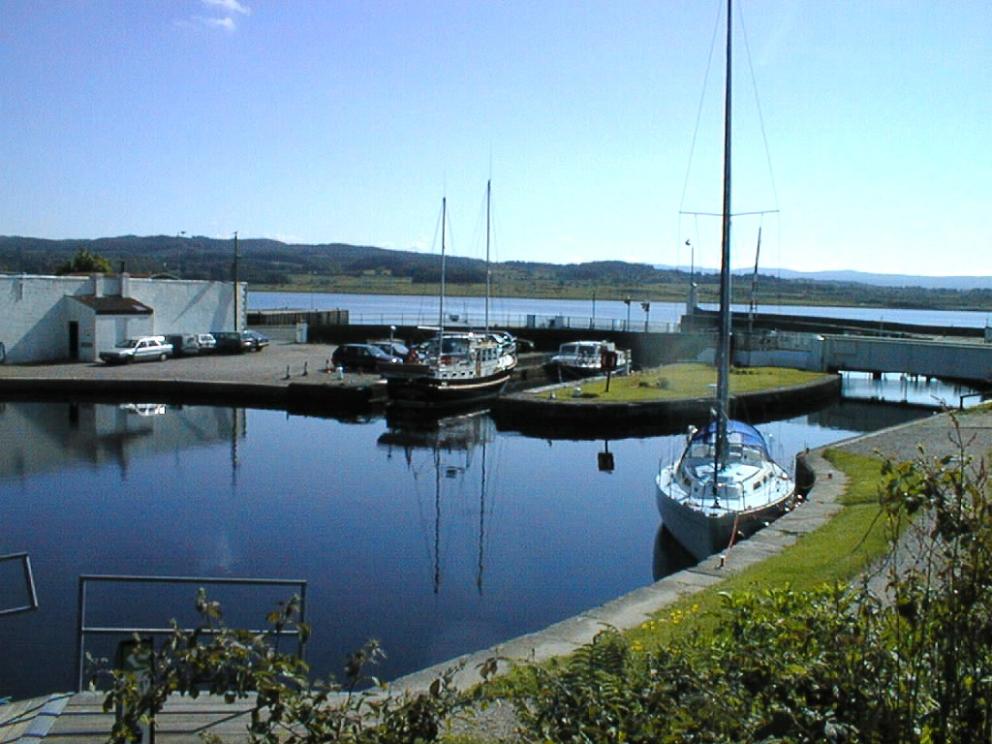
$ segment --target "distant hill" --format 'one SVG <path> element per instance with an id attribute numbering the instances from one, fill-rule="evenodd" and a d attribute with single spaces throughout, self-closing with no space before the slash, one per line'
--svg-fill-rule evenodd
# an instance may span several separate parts
<path id="1" fill-rule="evenodd" d="M 761 274 L 775 276 L 782 279 L 824 282 L 837 282 L 886 287 L 918 287 L 928 289 L 977 290 L 992 288 L 992 276 L 931 276 L 875 273 L 846 270 L 805 272 L 785 269 L 758 269 Z M 751 275 L 752 269 L 739 268 L 732 271 L 736 275 Z M 709 274 L 717 273 L 716 269 L 696 267 L 697 271 Z M 665 265 L 655 265 L 657 269 L 675 270 L 676 267 Z M 690 268 L 682 265 L 678 270 L 687 272 Z"/>
<path id="2" fill-rule="evenodd" d="M 439 255 L 338 243 L 320 244 L 288 244 L 275 240 L 250 238 L 239 241 L 238 277 L 256 289 L 397 294 L 427 294 L 436 292 L 440 278 Z M 135 275 L 157 275 L 228 281 L 233 277 L 234 241 L 196 236 L 125 236 L 84 240 L 56 240 L 0 235 L 0 273 L 51 274 L 81 249 L 108 259 L 115 270 L 123 269 Z M 992 279 L 985 277 L 919 277 L 853 272 L 800 272 L 770 269 L 759 272 L 756 297 L 761 304 L 857 305 L 880 307 L 992 310 Z M 503 296 L 617 300 L 685 301 L 689 280 L 688 269 L 613 261 L 561 264 L 525 261 L 506 261 L 490 266 L 494 294 Z M 448 258 L 446 278 L 452 294 L 483 294 L 487 268 L 483 260 L 456 256 Z M 700 302 L 717 302 L 719 276 L 713 271 L 697 270 Z M 733 301 L 746 303 L 750 298 L 751 281 L 736 281 L 733 287 Z M 749 276 L 751 272 L 742 268 L 734 273 Z"/>

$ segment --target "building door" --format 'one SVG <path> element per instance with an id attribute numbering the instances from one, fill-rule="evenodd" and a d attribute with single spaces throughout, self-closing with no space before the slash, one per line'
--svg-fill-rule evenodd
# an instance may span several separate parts
<path id="1" fill-rule="evenodd" d="M 77 321 L 69 321 L 68 325 L 69 335 L 69 356 L 71 360 L 79 360 L 79 325 Z"/>

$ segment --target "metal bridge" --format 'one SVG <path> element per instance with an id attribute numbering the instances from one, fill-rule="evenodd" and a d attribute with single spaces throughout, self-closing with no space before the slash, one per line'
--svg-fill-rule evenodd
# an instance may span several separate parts
<path id="1" fill-rule="evenodd" d="M 737 363 L 748 365 L 789 366 L 822 371 L 857 371 L 877 374 L 892 373 L 992 384 L 992 344 L 977 339 L 939 338 L 890 338 L 875 336 L 766 332 L 752 335 L 740 334 L 735 356 Z"/>

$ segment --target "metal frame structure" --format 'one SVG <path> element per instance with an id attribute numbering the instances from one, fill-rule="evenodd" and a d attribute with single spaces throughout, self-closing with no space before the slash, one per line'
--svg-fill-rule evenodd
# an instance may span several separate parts
<path id="1" fill-rule="evenodd" d="M 0 555 L 0 563 L 8 561 L 20 560 L 23 568 L 25 582 L 29 603 L 23 606 L 5 609 L 0 609 L 0 617 L 36 610 L 38 607 L 37 595 L 28 552 L 20 552 L 6 555 Z"/>
<path id="2" fill-rule="evenodd" d="M 300 623 L 305 622 L 307 580 L 297 579 L 269 579 L 173 576 L 107 575 L 82 574 L 78 578 L 77 623 L 77 690 L 82 692 L 84 681 L 85 640 L 87 635 L 122 635 L 163 636 L 174 632 L 174 628 L 157 628 L 117 626 L 87 626 L 86 621 L 87 599 L 86 589 L 88 583 L 153 584 L 240 585 L 269 586 L 292 586 L 297 588 L 300 599 Z M 297 655 L 304 659 L 306 640 L 296 629 L 282 631 L 282 635 L 297 637 Z M 252 630 L 252 634 L 271 631 Z M 188 633 L 194 629 L 182 629 Z"/>

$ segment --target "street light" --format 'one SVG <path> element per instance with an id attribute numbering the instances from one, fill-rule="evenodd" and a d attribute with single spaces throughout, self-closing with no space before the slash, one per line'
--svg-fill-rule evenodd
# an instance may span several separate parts
<path id="1" fill-rule="evenodd" d="M 179 231 L 177 234 L 177 279 L 182 273 L 182 246 L 183 238 L 186 234 L 186 231 Z"/>
<path id="2" fill-rule="evenodd" d="M 627 317 L 625 326 L 624 330 L 629 332 L 630 326 L 630 311 L 631 299 L 629 295 L 623 300 L 627 307 Z"/>
<path id="3" fill-rule="evenodd" d="M 645 325 L 644 329 L 646 334 L 648 332 L 649 320 L 650 302 L 646 301 L 642 301 L 641 304 L 642 309 L 645 313 Z"/>
<path id="4" fill-rule="evenodd" d="M 234 331 L 239 331 L 240 329 L 239 284 L 239 257 L 238 232 L 234 231 L 234 259 L 233 263 L 234 319 Z"/>

